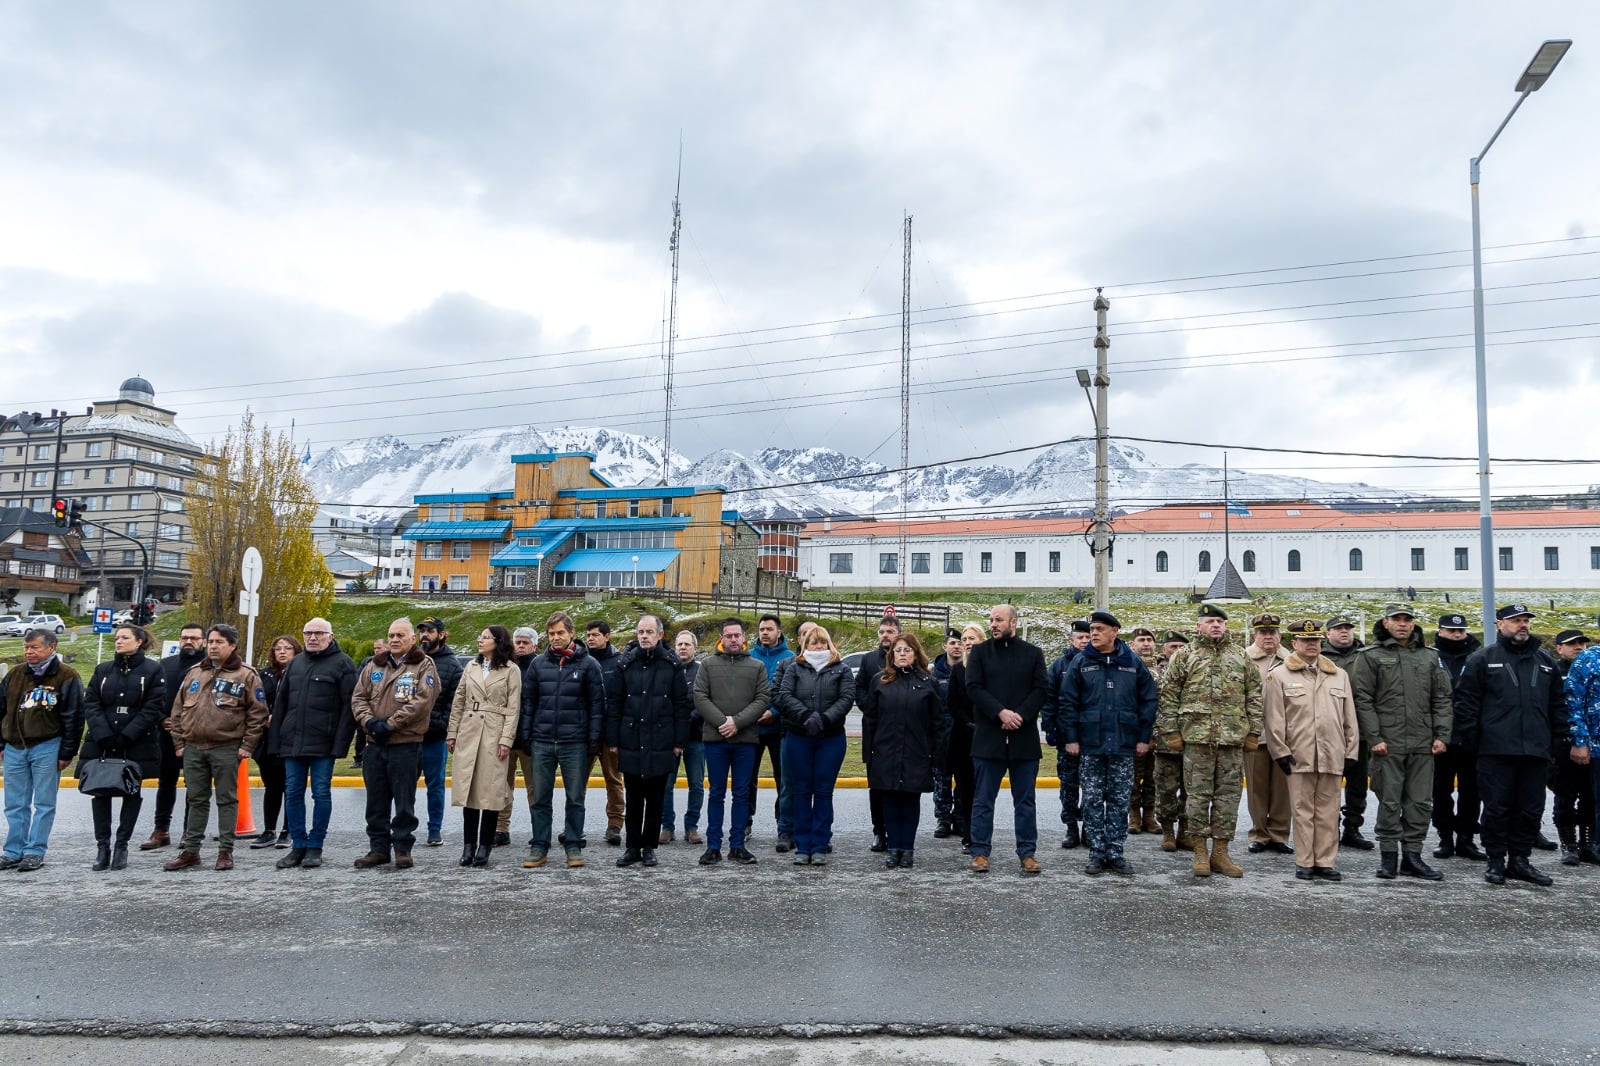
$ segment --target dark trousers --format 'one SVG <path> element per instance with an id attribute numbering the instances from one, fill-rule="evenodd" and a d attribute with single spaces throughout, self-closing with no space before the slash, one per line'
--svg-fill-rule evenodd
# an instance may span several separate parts
<path id="1" fill-rule="evenodd" d="M 1434 756 L 1434 798 L 1432 818 L 1435 827 L 1442 839 L 1448 834 L 1471 837 L 1479 833 L 1481 806 L 1476 754 L 1470 751 L 1451 749 Z"/>
<path id="2" fill-rule="evenodd" d="M 1484 848 L 1491 856 L 1525 858 L 1530 855 L 1542 819 L 1545 787 L 1549 771 L 1549 760 L 1538 757 L 1512 756 L 1479 756 L 1477 760 L 1478 785 L 1483 804 L 1482 837 Z"/>
<path id="3" fill-rule="evenodd" d="M 874 836 L 882 836 L 886 832 L 884 819 L 882 790 L 869 788 L 869 812 Z"/>
<path id="4" fill-rule="evenodd" d="M 1345 777 L 1343 805 L 1343 824 L 1348 829 L 1358 828 L 1363 824 L 1369 791 L 1370 763 L 1370 749 L 1364 742 L 1359 745 L 1356 771 Z M 1437 761 L 1439 757 L 1435 757 L 1435 791 L 1434 818 L 1437 823 L 1441 806 L 1438 797 L 1440 775 L 1443 768 Z"/>
<path id="5" fill-rule="evenodd" d="M 785 736 L 779 732 L 759 734 L 756 752 L 756 761 L 751 782 L 747 821 L 747 826 L 753 827 L 755 815 L 758 808 L 758 795 L 762 752 L 766 753 L 772 768 L 775 790 L 773 810 L 776 833 L 781 836 L 792 836 L 792 821 L 784 803 L 786 797 L 780 749 Z"/>
<path id="6" fill-rule="evenodd" d="M 131 839 L 143 800 L 142 794 L 122 798 L 115 840 L 118 845 L 127 845 Z M 91 805 L 96 844 L 109 844 L 112 839 L 111 811 L 112 797 L 97 796 L 92 798 Z"/>
<path id="7" fill-rule="evenodd" d="M 158 736 L 160 759 L 157 776 L 158 783 L 154 812 L 154 829 L 161 831 L 170 831 L 171 820 L 176 801 L 177 782 L 183 766 L 183 760 L 177 756 L 171 736 L 165 729 L 160 729 Z"/>
<path id="8" fill-rule="evenodd" d="M 500 811 L 464 807 L 462 818 L 464 847 L 470 850 L 476 850 L 480 843 L 492 845 L 495 828 Z"/>
<path id="9" fill-rule="evenodd" d="M 407 744 L 369 744 L 363 759 L 362 770 L 366 793 L 366 826 L 372 851 L 387 854 L 392 847 L 397 853 L 408 853 L 413 849 L 418 819 L 415 813 L 415 803 L 421 756 L 421 743 L 414 742 Z"/>
<path id="10" fill-rule="evenodd" d="M 283 806 L 286 782 L 286 773 L 284 763 L 280 756 L 263 754 L 255 759 L 263 784 L 263 824 L 261 828 L 263 832 L 276 832 Z"/>
<path id="11" fill-rule="evenodd" d="M 663 796 L 667 778 L 665 774 L 648 776 L 623 772 L 625 800 L 624 824 L 625 830 L 625 847 L 630 850 L 653 850 L 659 847 Z"/>
<path id="12" fill-rule="evenodd" d="M 1081 756 L 1071 755 L 1061 749 L 1057 749 L 1057 763 L 1061 809 L 1061 821 L 1065 823 L 1078 822 L 1082 819 L 1080 780 Z"/>
<path id="13" fill-rule="evenodd" d="M 882 802 L 888 846 L 891 851 L 910 851 L 914 849 L 916 835 L 920 819 L 921 793 L 881 790 Z"/>
<path id="14" fill-rule="evenodd" d="M 1039 761 L 1012 761 L 973 757 L 975 782 L 973 811 L 970 831 L 972 856 L 991 855 L 996 801 L 1003 777 L 1009 777 L 1014 816 L 1016 849 L 1019 859 L 1035 855 L 1037 846 L 1036 803 L 1035 792 Z"/>
<path id="15" fill-rule="evenodd" d="M 970 829 L 974 782 L 971 755 L 971 729 L 958 723 L 953 727 L 949 742 L 946 761 L 953 783 L 952 821 L 962 834 L 964 843 L 970 843 Z"/>
<path id="16" fill-rule="evenodd" d="M 1593 790 L 1590 765 L 1577 765 L 1564 754 L 1557 759 L 1551 774 L 1550 787 L 1554 797 L 1553 822 L 1567 843 L 1566 835 L 1590 837 L 1594 823 Z"/>

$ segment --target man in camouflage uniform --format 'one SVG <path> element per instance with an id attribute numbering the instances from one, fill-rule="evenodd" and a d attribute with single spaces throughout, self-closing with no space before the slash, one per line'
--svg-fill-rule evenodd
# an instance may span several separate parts
<path id="1" fill-rule="evenodd" d="M 1422 855 L 1433 802 L 1433 756 L 1445 751 L 1452 728 L 1451 682 L 1434 649 L 1425 647 L 1409 605 L 1392 603 L 1374 626 L 1374 642 L 1352 661 L 1349 671 L 1361 734 L 1370 744 L 1372 784 L 1380 802 L 1376 830 L 1380 851 L 1379 879 L 1393 879 L 1400 873 L 1429 880 L 1442 880 L 1443 874 L 1423 862 Z"/>
<path id="2" fill-rule="evenodd" d="M 1247 850 L 1253 854 L 1265 851 L 1294 854 L 1289 842 L 1292 810 L 1287 777 L 1263 745 L 1245 756 L 1244 765 L 1251 825 Z M 1281 646 L 1281 619 L 1276 613 L 1262 612 L 1250 618 L 1251 643 L 1246 652 L 1264 682 L 1268 672 L 1286 661 L 1287 657 Z"/>
<path id="3" fill-rule="evenodd" d="M 1360 744 L 1354 772 L 1346 775 L 1343 806 L 1343 831 L 1339 841 L 1340 846 L 1361 850 L 1373 850 L 1374 843 L 1361 832 L 1369 790 L 1370 752 L 1364 738 Z M 1357 634 L 1355 621 L 1350 615 L 1340 614 L 1329 618 L 1326 624 L 1320 657 L 1348 673 L 1353 662 L 1365 646 Z"/>
<path id="4" fill-rule="evenodd" d="M 1165 667 L 1160 690 L 1160 716 L 1157 727 L 1167 751 L 1182 754 L 1187 823 L 1194 842 L 1193 874 L 1207 877 L 1214 871 L 1230 877 L 1242 877 L 1242 869 L 1229 857 L 1228 846 L 1236 831 L 1243 770 L 1243 755 L 1259 748 L 1262 725 L 1261 677 L 1241 647 L 1231 641 L 1226 624 L 1227 614 L 1215 604 L 1200 605 L 1196 641 L 1178 653 Z"/>
<path id="5" fill-rule="evenodd" d="M 1184 819 L 1185 797 L 1183 790 L 1183 755 L 1167 751 L 1159 735 L 1152 739 L 1152 770 L 1155 808 L 1162 834 L 1161 849 L 1166 852 L 1193 851 L 1193 842 L 1188 836 Z M 1151 670 L 1159 686 L 1168 663 L 1189 643 L 1188 638 L 1176 630 L 1170 630 L 1162 636 L 1161 652 Z"/>
<path id="6" fill-rule="evenodd" d="M 1149 752 L 1134 759 L 1135 780 L 1128 811 L 1128 830 L 1130 834 L 1160 831 L 1156 810 L 1154 771 L 1154 747 Z M 1130 630 L 1128 646 L 1144 663 L 1153 678 L 1159 678 L 1157 670 L 1159 658 L 1154 631 L 1146 627 L 1140 626 Z"/>

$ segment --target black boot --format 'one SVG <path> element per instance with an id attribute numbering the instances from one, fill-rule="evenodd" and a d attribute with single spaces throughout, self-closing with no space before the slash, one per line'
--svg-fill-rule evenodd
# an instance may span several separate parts
<path id="1" fill-rule="evenodd" d="M 869 850 L 875 853 L 884 853 L 888 851 L 888 847 L 886 833 L 882 832 L 875 832 L 874 837 L 874 841 Z"/>
<path id="2" fill-rule="evenodd" d="M 1380 879 L 1391 880 L 1397 877 L 1399 858 L 1398 852 L 1381 852 L 1379 866 L 1374 875 Z"/>
<path id="3" fill-rule="evenodd" d="M 1075 849 L 1081 845 L 1081 835 L 1078 822 L 1074 820 L 1066 822 L 1063 840 L 1061 846 L 1066 849 Z"/>
<path id="4" fill-rule="evenodd" d="M 98 841 L 96 858 L 90 870 L 101 872 L 110 868 L 110 841 Z"/>
<path id="5" fill-rule="evenodd" d="M 1448 859 L 1456 856 L 1456 849 L 1453 835 L 1449 830 L 1440 828 L 1439 833 L 1439 845 L 1433 850 L 1433 857 L 1437 859 Z"/>
<path id="6" fill-rule="evenodd" d="M 471 841 L 464 843 L 463 850 L 458 864 L 463 867 L 471 866 L 474 860 L 476 849 L 475 844 Z"/>
<path id="7" fill-rule="evenodd" d="M 1573 826 L 1558 827 L 1558 835 L 1560 843 L 1560 863 L 1565 866 L 1580 866 L 1581 860 L 1576 841 L 1576 832 Z"/>
<path id="8" fill-rule="evenodd" d="M 907 850 L 901 853 L 899 865 L 901 869 L 911 869 L 914 865 L 914 852 L 911 850 Z"/>
<path id="9" fill-rule="evenodd" d="M 492 847 L 490 844 L 480 844 L 477 848 L 474 854 L 471 865 L 478 867 L 485 867 L 488 865 Z"/>
<path id="10" fill-rule="evenodd" d="M 902 853 L 898 851 L 888 851 L 883 861 L 886 869 L 894 869 L 899 867 Z"/>
<path id="11" fill-rule="evenodd" d="M 1443 873 L 1427 865 L 1423 860 L 1420 852 L 1405 852 L 1400 865 L 1400 872 L 1410 876 L 1432 881 L 1438 881 L 1443 880 Z"/>
<path id="12" fill-rule="evenodd" d="M 1340 839 L 1340 845 L 1358 850 L 1373 850 L 1375 844 L 1360 832 L 1359 827 L 1360 822 L 1345 820 L 1344 829 Z"/>
<path id="13" fill-rule="evenodd" d="M 113 847 L 110 866 L 110 870 L 123 870 L 127 867 L 128 853 L 128 843 L 124 841 L 117 841 Z"/>
<path id="14" fill-rule="evenodd" d="M 1455 852 L 1458 857 L 1474 861 L 1485 861 L 1487 857 L 1486 853 L 1474 843 L 1471 834 L 1458 834 L 1456 841 Z"/>
<path id="15" fill-rule="evenodd" d="M 1536 849 L 1547 851 L 1553 851 L 1557 849 L 1557 844 L 1553 841 L 1549 840 L 1542 832 L 1537 832 L 1533 845 Z"/>
<path id="16" fill-rule="evenodd" d="M 1553 879 L 1536 868 L 1532 866 L 1527 857 L 1523 856 L 1513 856 L 1506 869 L 1505 876 L 1510 879 L 1519 880 L 1543 887 L 1547 887 L 1553 884 Z"/>
<path id="17" fill-rule="evenodd" d="M 1504 855 L 1490 854 L 1487 858 L 1487 863 L 1484 875 L 1485 881 L 1491 884 L 1502 885 L 1506 883 L 1506 864 Z"/>

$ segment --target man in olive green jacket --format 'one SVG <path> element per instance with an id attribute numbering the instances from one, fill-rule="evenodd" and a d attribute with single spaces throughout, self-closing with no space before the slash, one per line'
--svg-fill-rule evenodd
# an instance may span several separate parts
<path id="1" fill-rule="evenodd" d="M 1421 858 L 1432 809 L 1433 755 L 1444 752 L 1452 729 L 1451 684 L 1435 650 L 1425 647 L 1409 605 L 1392 603 L 1374 626 L 1374 642 L 1353 659 L 1348 666 L 1363 741 L 1370 746 L 1372 787 L 1379 800 L 1376 833 L 1381 854 L 1377 877 L 1392 880 L 1398 873 L 1439 881 L 1444 876 Z"/>
<path id="2" fill-rule="evenodd" d="M 1193 874 L 1207 877 L 1214 871 L 1230 877 L 1242 877 L 1242 869 L 1232 860 L 1227 848 L 1235 833 L 1242 788 L 1243 754 L 1258 749 L 1262 725 L 1261 676 L 1240 645 L 1232 641 L 1227 631 L 1226 614 L 1219 606 L 1207 603 L 1200 605 L 1196 640 L 1178 651 L 1167 665 L 1160 684 L 1160 711 L 1156 727 L 1167 751 L 1182 754 L 1187 827 L 1194 844 Z M 1207 837 L 1212 850 L 1207 856 Z"/>

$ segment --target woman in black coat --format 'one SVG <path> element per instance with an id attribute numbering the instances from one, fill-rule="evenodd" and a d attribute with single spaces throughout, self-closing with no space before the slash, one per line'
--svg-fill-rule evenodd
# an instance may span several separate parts
<path id="1" fill-rule="evenodd" d="M 805 634 L 799 655 L 781 669 L 776 700 L 785 731 L 781 749 L 781 758 L 794 832 L 795 864 L 827 864 L 834 818 L 833 794 L 846 749 L 845 720 L 854 702 L 854 674 L 841 659 L 828 631 L 815 625 Z"/>
<path id="2" fill-rule="evenodd" d="M 289 844 L 287 827 L 280 833 L 277 828 L 285 797 L 286 775 L 284 760 L 269 747 L 270 727 L 263 734 L 254 752 L 263 787 L 263 823 L 260 834 L 249 845 L 253 850 L 274 847 L 287 848 Z M 290 635 L 281 635 L 271 642 L 268 661 L 259 672 L 263 691 L 263 700 L 270 713 L 274 705 L 278 689 L 290 662 L 305 649 L 299 641 Z"/>
<path id="3" fill-rule="evenodd" d="M 673 649 L 661 644 L 662 625 L 653 615 L 640 618 L 635 631 L 637 647 L 625 651 L 607 688 L 602 733 L 606 746 L 616 755 L 625 790 L 625 851 L 616 863 L 620 868 L 640 863 L 649 868 L 657 865 L 656 851 L 660 838 L 662 800 L 668 777 L 691 738 L 693 710 L 683 669 Z"/>
<path id="4" fill-rule="evenodd" d="M 933 765 L 941 747 L 944 712 L 935 681 L 929 673 L 927 658 L 914 634 L 904 632 L 895 638 L 883 671 L 872 678 L 863 711 L 862 751 L 870 788 L 881 791 L 888 850 L 884 865 L 890 869 L 913 867 L 914 842 L 920 817 L 921 794 L 933 791 Z"/>
<path id="5" fill-rule="evenodd" d="M 141 778 L 158 776 L 161 759 L 158 735 L 168 708 L 161 664 L 145 655 L 151 639 L 143 629 L 135 626 L 117 627 L 114 636 L 114 659 L 97 666 L 86 689 L 84 703 L 87 738 L 80 750 L 80 777 L 83 761 L 105 757 L 127 759 L 138 764 Z M 142 806 L 142 793 L 123 798 L 113 851 L 111 820 L 112 797 L 93 796 L 91 804 L 97 851 L 93 871 L 126 868 L 128 844 Z"/>

